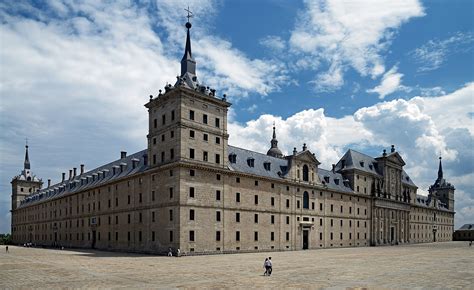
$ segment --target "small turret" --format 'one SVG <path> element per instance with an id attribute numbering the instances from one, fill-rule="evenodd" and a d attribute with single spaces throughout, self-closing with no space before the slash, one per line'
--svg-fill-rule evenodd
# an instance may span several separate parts
<path id="1" fill-rule="evenodd" d="M 273 127 L 273 133 L 271 143 L 271 148 L 267 151 L 267 155 L 279 158 L 283 157 L 283 155 L 281 151 L 278 147 L 278 141 L 276 138 L 276 133 L 275 124 Z"/>

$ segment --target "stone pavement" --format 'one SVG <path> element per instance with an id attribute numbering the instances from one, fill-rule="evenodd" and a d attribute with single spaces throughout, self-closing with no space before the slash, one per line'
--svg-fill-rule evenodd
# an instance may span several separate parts
<path id="1" fill-rule="evenodd" d="M 447 242 L 441 243 L 377 247 L 343 248 L 285 252 L 235 254 L 229 255 L 196 256 L 175 258 L 157 256 L 85 250 L 58 250 L 16 247 L 10 246 L 10 253 L 6 255 L 4 246 L 0 246 L 0 288 L 177 288 L 320 288 L 344 289 L 349 288 L 392 288 L 444 289 L 449 288 L 474 289 L 474 247 L 469 247 L 467 242 Z M 263 263 L 266 256 L 272 256 L 274 271 L 271 277 L 263 276 Z"/>

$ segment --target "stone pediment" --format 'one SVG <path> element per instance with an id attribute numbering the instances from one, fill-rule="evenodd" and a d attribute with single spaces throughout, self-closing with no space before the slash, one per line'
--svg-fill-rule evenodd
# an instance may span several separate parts
<path id="1" fill-rule="evenodd" d="M 308 150 L 304 150 L 306 151 L 299 152 L 298 154 L 291 156 L 294 160 L 296 160 L 307 163 L 314 164 L 317 166 L 321 164 L 313 154 Z"/>
<path id="2" fill-rule="evenodd" d="M 391 162 L 398 164 L 401 166 L 404 166 L 406 164 L 398 152 L 394 152 L 387 156 L 387 159 Z"/>

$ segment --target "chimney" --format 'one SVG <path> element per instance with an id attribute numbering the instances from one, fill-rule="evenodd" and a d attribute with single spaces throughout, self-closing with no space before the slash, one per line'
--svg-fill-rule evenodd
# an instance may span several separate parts
<path id="1" fill-rule="evenodd" d="M 62 182 L 66 181 L 65 180 L 65 177 L 66 173 L 63 172 L 62 175 Z"/>
<path id="2" fill-rule="evenodd" d="M 332 164 L 332 172 L 335 173 L 335 169 L 336 165 L 334 164 Z"/>
<path id="3" fill-rule="evenodd" d="M 306 151 L 307 149 L 306 143 L 304 143 L 303 146 L 303 151 Z"/>
<path id="4" fill-rule="evenodd" d="M 395 146 L 393 145 L 391 145 L 391 153 L 394 153 L 395 151 Z"/>
<path id="5" fill-rule="evenodd" d="M 48 179 L 48 189 L 51 185 L 51 179 Z"/>
<path id="6" fill-rule="evenodd" d="M 294 147 L 293 151 L 293 155 L 296 155 L 297 153 L 296 147 Z"/>
<path id="7" fill-rule="evenodd" d="M 143 157 L 145 167 L 146 166 L 148 165 L 148 158 L 147 154 L 144 154 Z"/>
<path id="8" fill-rule="evenodd" d="M 69 172 L 69 180 L 72 179 L 72 169 L 70 169 Z"/>
<path id="9" fill-rule="evenodd" d="M 127 154 L 127 152 L 125 151 L 121 151 L 121 159 L 126 158 Z"/>
<path id="10" fill-rule="evenodd" d="M 84 174 L 84 164 L 81 164 L 80 167 L 80 173 L 81 175 Z"/>
<path id="11" fill-rule="evenodd" d="M 74 167 L 73 170 L 73 177 L 75 177 L 77 173 L 77 168 Z"/>

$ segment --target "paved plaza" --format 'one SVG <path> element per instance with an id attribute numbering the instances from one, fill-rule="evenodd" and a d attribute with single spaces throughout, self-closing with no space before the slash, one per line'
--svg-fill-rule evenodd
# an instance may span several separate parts
<path id="1" fill-rule="evenodd" d="M 474 289 L 474 246 L 470 248 L 466 242 L 447 242 L 443 243 L 396 246 L 328 249 L 301 251 L 182 257 L 181 258 L 85 250 L 58 250 L 16 247 L 10 246 L 10 251 L 7 255 L 2 245 L 0 254 L 0 288 L 63 288 L 67 287 L 80 288 L 202 288 L 313 288 L 412 288 L 435 289 L 451 288 Z M 263 276 L 263 261 L 266 256 L 272 256 L 274 271 L 271 277 Z"/>

